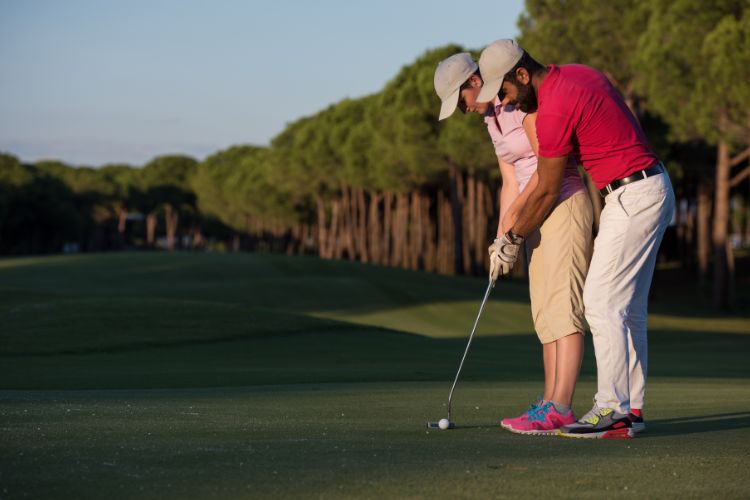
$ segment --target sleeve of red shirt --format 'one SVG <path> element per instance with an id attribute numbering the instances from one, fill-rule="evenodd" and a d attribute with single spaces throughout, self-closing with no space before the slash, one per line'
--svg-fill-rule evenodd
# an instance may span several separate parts
<path id="1" fill-rule="evenodd" d="M 545 113 L 539 112 L 537 119 L 537 136 L 539 144 L 539 156 L 551 158 L 565 156 L 569 154 L 574 148 L 573 141 L 574 128 L 571 116 L 558 113 L 550 112 Z"/>

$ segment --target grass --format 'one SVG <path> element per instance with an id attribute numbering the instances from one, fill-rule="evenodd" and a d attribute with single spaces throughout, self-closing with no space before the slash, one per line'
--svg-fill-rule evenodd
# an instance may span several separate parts
<path id="1" fill-rule="evenodd" d="M 525 284 L 503 281 L 493 292 L 454 399 L 454 432 L 427 431 L 424 422 L 444 417 L 447 393 L 485 286 L 484 279 L 446 277 L 349 263 L 265 255 L 128 253 L 0 260 L 0 498 L 311 498 L 392 497 L 425 498 L 636 497 L 661 498 L 746 497 L 750 483 L 745 472 L 750 436 L 750 318 L 742 311 L 733 315 L 715 315 L 696 291 L 657 277 L 650 317 L 650 374 L 646 433 L 630 441 L 585 441 L 517 436 L 497 428 L 497 418 L 516 413 L 541 389 L 540 348 L 532 332 Z M 589 340 L 574 408 L 586 412 L 595 389 L 593 350 Z"/>

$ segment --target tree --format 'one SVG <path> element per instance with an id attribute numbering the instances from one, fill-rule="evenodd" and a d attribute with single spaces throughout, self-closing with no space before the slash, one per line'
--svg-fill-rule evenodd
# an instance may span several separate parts
<path id="1" fill-rule="evenodd" d="M 428 186 L 447 186 L 449 194 L 450 218 L 453 227 L 448 230 L 445 223 L 442 191 L 438 192 L 436 219 L 443 230 L 438 236 L 438 267 L 445 272 L 463 273 L 471 270 L 469 246 L 474 230 L 472 219 L 473 210 L 467 210 L 466 201 L 466 188 L 471 193 L 476 171 L 497 170 L 496 164 L 482 120 L 477 117 L 455 117 L 443 123 L 437 121 L 439 106 L 433 83 L 435 69 L 440 61 L 456 53 L 467 51 L 456 44 L 425 52 L 413 63 L 403 68 L 377 96 L 369 116 L 374 134 L 371 147 L 372 163 L 381 172 L 382 184 L 399 193 L 416 190 Z M 486 236 L 480 246 L 486 246 Z M 463 182 L 467 174 L 470 182 Z M 468 219 L 468 225 L 464 227 L 464 219 Z M 449 259 L 453 261 L 448 265 L 444 262 Z M 401 207 L 405 204 L 401 196 Z"/>
<path id="2" fill-rule="evenodd" d="M 75 238 L 77 231 L 77 220 L 73 193 L 61 180 L 33 165 L 23 165 L 12 155 L 0 154 L 0 253 L 7 254 L 41 253 L 56 252 L 61 250 L 65 242 Z"/>
<path id="3" fill-rule="evenodd" d="M 518 25 L 520 30 L 519 43 L 539 61 L 548 64 L 585 64 L 602 71 L 620 92 L 631 111 L 639 118 L 646 129 L 649 121 L 646 116 L 646 105 L 642 95 L 638 95 L 634 83 L 635 74 L 639 71 L 636 51 L 642 31 L 648 20 L 647 2 L 643 0 L 617 0 L 606 2 L 594 0 L 527 0 L 525 12 L 519 18 Z M 595 219 L 594 226 L 598 229 L 599 215 L 602 209 L 602 201 L 589 175 L 582 171 L 593 203 Z M 658 125 L 647 131 L 651 141 L 659 130 Z"/>
<path id="4" fill-rule="evenodd" d="M 272 140 L 272 154 L 268 157 L 271 182 L 287 194 L 292 204 L 299 206 L 307 205 L 310 201 L 314 204 L 317 222 L 319 255 L 324 258 L 333 258 L 334 249 L 329 237 L 328 222 L 328 208 L 330 201 L 336 194 L 339 188 L 337 165 L 327 137 L 333 113 L 333 106 L 314 116 L 302 118 L 291 124 L 280 134 Z M 331 220 L 338 220 L 337 213 L 332 213 Z M 336 206 L 332 206 L 332 211 L 336 211 Z"/>
<path id="5" fill-rule="evenodd" d="M 197 207 L 202 214 L 217 218 L 225 225 L 235 228 L 245 226 L 241 216 L 234 212 L 226 194 L 228 179 L 246 156 L 254 155 L 257 147 L 244 146 L 234 146 L 209 156 L 199 164 L 191 181 L 191 186 L 196 196 Z"/>
<path id="6" fill-rule="evenodd" d="M 240 247 L 240 234 L 250 235 L 257 242 L 261 242 L 266 234 L 271 239 L 281 240 L 286 229 L 297 223 L 297 214 L 293 201 L 275 182 L 271 172 L 272 164 L 268 161 L 269 148 L 243 145 L 232 147 L 209 157 L 199 165 L 192 184 L 196 193 L 199 207 L 203 212 L 216 217 L 235 231 L 235 249 Z"/>
<path id="7" fill-rule="evenodd" d="M 640 100 L 634 85 L 634 77 L 639 71 L 636 50 L 641 34 L 649 18 L 648 2 L 641 0 L 613 0 L 606 2 L 595 0 L 527 0 L 525 12 L 519 18 L 518 25 L 521 32 L 518 42 L 542 63 L 566 64 L 575 63 L 590 65 L 605 73 L 615 87 L 619 89 L 629 107 L 638 115 L 642 115 L 643 108 L 638 105 Z"/>
<path id="8" fill-rule="evenodd" d="M 732 179 L 731 169 L 747 160 L 750 150 L 750 89 L 747 83 L 750 79 L 750 6 L 746 0 L 723 0 L 712 3 L 710 8 L 698 0 L 657 0 L 649 3 L 649 23 L 639 43 L 638 61 L 642 69 L 637 75 L 636 83 L 648 99 L 649 107 L 657 112 L 670 127 L 672 138 L 679 140 L 703 139 L 716 147 L 715 186 L 712 241 L 714 264 L 714 304 L 720 307 L 729 307 L 732 302 L 733 276 L 733 253 L 726 234 L 729 218 L 729 194 L 732 183 L 737 183 L 747 174 L 747 168 Z"/>
<path id="9" fill-rule="evenodd" d="M 93 251 L 99 251 L 110 247 L 113 223 L 116 218 L 114 206 L 117 202 L 116 186 L 112 179 L 98 169 L 87 167 L 74 167 L 58 161 L 40 161 L 35 166 L 40 170 L 64 183 L 74 195 L 75 205 L 77 209 L 79 234 L 78 239 L 81 249 Z"/>
<path id="10" fill-rule="evenodd" d="M 195 172 L 198 164 L 195 159 L 181 155 L 168 155 L 155 158 L 143 167 L 140 177 L 140 182 L 142 194 L 141 204 L 146 214 L 147 234 L 147 241 L 149 245 L 154 244 L 158 210 L 162 210 L 164 214 L 167 249 L 174 250 L 176 237 L 178 231 L 180 213 L 190 213 L 195 205 L 195 196 L 192 191 L 191 178 Z"/>
<path id="11" fill-rule="evenodd" d="M 108 178 L 112 185 L 112 193 L 111 202 L 112 208 L 116 215 L 117 223 L 118 247 L 122 249 L 126 247 L 126 226 L 128 217 L 131 212 L 137 211 L 137 201 L 139 196 L 138 189 L 138 176 L 139 170 L 132 166 L 124 164 L 109 164 L 100 168 L 99 172 L 107 178 Z"/>

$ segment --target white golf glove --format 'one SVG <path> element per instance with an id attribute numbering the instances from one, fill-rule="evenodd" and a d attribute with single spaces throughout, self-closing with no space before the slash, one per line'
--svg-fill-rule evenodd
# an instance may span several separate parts
<path id="1" fill-rule="evenodd" d="M 521 243 L 523 242 L 523 238 L 518 236 L 514 236 L 515 243 L 510 240 L 507 234 L 499 238 L 496 238 L 493 243 L 489 246 L 488 250 L 490 258 L 490 279 L 493 283 L 501 276 L 508 275 L 516 262 Z"/>

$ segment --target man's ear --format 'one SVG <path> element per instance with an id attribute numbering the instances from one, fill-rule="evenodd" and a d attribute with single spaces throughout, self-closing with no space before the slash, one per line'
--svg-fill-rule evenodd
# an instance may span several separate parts
<path id="1" fill-rule="evenodd" d="M 531 79 L 529 74 L 526 68 L 521 67 L 516 70 L 516 77 L 519 82 L 525 85 L 529 83 Z"/>

